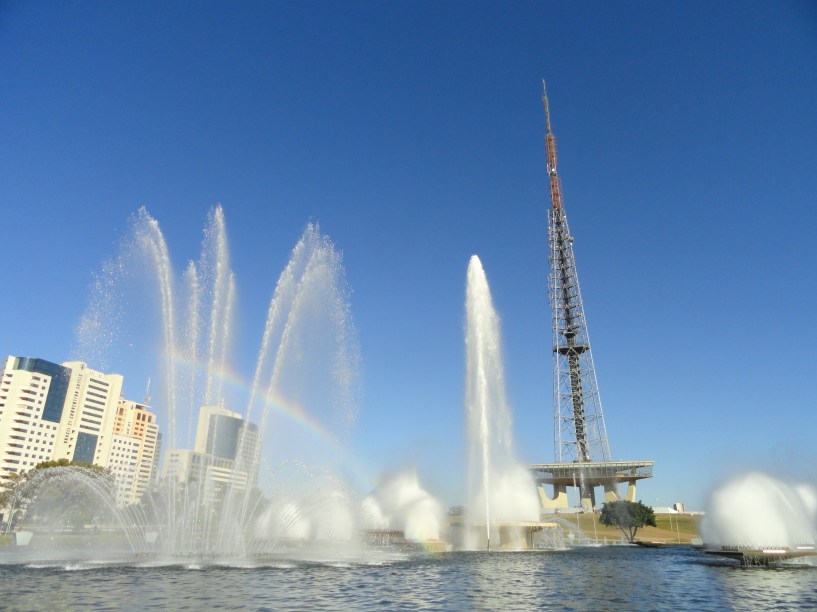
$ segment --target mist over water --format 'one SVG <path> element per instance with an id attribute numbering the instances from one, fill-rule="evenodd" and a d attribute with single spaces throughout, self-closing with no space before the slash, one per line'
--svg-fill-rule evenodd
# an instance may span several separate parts
<path id="1" fill-rule="evenodd" d="M 751 472 L 731 479 L 712 494 L 706 509 L 706 515 L 701 528 L 703 541 L 708 545 L 719 546 L 733 546 L 757 549 L 805 546 L 817 546 L 817 490 L 810 485 L 789 483 L 760 472 Z"/>
<path id="2" fill-rule="evenodd" d="M 441 539 L 443 511 L 438 501 L 421 487 L 415 470 L 408 469 L 403 471 L 385 475 L 374 491 L 362 501 L 362 524 L 366 529 L 383 530 L 402 530 L 407 540 L 418 542 Z"/>

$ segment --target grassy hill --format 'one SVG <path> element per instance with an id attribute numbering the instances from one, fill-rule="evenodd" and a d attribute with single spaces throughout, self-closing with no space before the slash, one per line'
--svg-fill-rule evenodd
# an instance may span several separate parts
<path id="1" fill-rule="evenodd" d="M 657 514 L 656 519 L 657 527 L 641 527 L 635 536 L 638 541 L 690 544 L 693 538 L 700 538 L 700 521 L 703 516 L 684 514 L 677 515 Z M 561 518 L 578 525 L 587 537 L 601 539 L 618 540 L 624 535 L 617 527 L 606 527 L 599 522 L 599 514 L 593 513 L 575 515 L 560 515 Z"/>

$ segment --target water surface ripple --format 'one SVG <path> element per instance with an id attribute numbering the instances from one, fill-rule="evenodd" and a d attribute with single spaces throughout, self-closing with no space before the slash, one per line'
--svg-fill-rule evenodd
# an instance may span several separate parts
<path id="1" fill-rule="evenodd" d="M 577 549 L 560 552 L 488 553 L 480 552 L 414 556 L 405 559 L 355 563 L 282 561 L 238 566 L 197 564 L 108 564 L 60 561 L 21 564 L 6 556 L 0 566 L 0 608 L 14 610 L 69 610 L 91 607 L 97 610 L 139 610 L 153 608 L 180 610 L 458 610 L 714 610 L 817 609 L 817 567 L 742 568 L 727 560 L 711 558 L 689 548 L 651 549 L 617 546 Z"/>

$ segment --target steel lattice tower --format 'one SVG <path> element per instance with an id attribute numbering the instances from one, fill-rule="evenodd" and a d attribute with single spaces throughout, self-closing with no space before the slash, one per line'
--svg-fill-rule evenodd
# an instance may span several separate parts
<path id="1" fill-rule="evenodd" d="M 563 203 L 561 185 L 557 172 L 556 142 L 551 127 L 547 94 L 543 81 L 543 99 L 547 129 L 545 140 L 552 206 L 548 212 L 548 231 L 550 271 L 548 280 L 552 319 L 554 428 L 554 451 L 557 462 L 610 461 L 610 452 L 597 381 L 575 262 L 572 237 Z"/>
<path id="2" fill-rule="evenodd" d="M 586 511 L 595 507 L 595 487 L 604 487 L 604 501 L 620 500 L 617 485 L 627 483 L 626 499 L 636 501 L 636 481 L 652 477 L 653 461 L 612 461 L 576 268 L 572 237 L 568 225 L 557 168 L 556 142 L 551 127 L 547 92 L 543 82 L 543 100 L 547 128 L 545 140 L 548 173 L 551 196 L 551 206 L 548 212 L 549 272 L 548 282 L 552 319 L 554 430 L 554 448 L 556 463 L 529 465 L 539 489 L 542 511 L 546 513 L 569 508 L 568 488 L 578 488 L 581 508 Z M 552 497 L 545 490 L 545 485 L 554 487 Z"/>

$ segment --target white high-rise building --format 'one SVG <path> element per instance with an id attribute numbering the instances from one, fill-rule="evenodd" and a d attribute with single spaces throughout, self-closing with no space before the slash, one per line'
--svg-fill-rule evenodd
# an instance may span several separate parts
<path id="1" fill-rule="evenodd" d="M 113 438 L 113 430 L 124 377 L 117 374 L 104 374 L 91 369 L 84 362 L 66 362 L 62 364 L 71 371 L 66 399 L 55 448 L 54 459 L 66 458 L 70 460 L 91 463 L 107 468 Z"/>
<path id="2" fill-rule="evenodd" d="M 111 446 L 116 407 L 122 388 L 122 376 L 115 374 L 107 375 L 90 369 L 83 362 L 70 362 L 60 365 L 42 359 L 10 356 L 3 362 L 0 386 L 0 485 L 13 475 L 27 471 L 42 462 L 62 458 L 106 466 Z"/>
<path id="3" fill-rule="evenodd" d="M 29 470 L 39 463 L 50 460 L 54 457 L 71 375 L 71 369 L 40 359 L 9 356 L 3 361 L 0 382 L 0 487 L 5 485 L 10 478 Z"/>
<path id="4" fill-rule="evenodd" d="M 41 462 L 63 459 L 93 464 L 110 469 L 116 481 L 118 503 L 123 504 L 136 503 L 154 478 L 159 451 L 159 432 L 155 415 L 148 411 L 145 405 L 121 399 L 123 376 L 116 374 L 105 374 L 91 369 L 83 362 L 66 362 L 60 365 L 43 359 L 9 356 L 4 361 L 0 370 L 0 489 L 15 475 L 31 470 Z"/>

